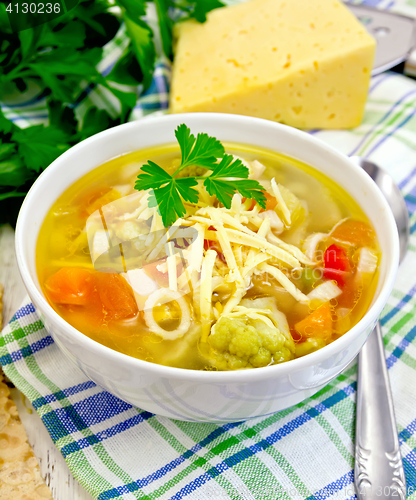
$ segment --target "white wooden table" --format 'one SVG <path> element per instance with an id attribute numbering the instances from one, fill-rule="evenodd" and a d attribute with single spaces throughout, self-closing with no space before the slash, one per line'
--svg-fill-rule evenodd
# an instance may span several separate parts
<path id="1" fill-rule="evenodd" d="M 29 402 L 17 389 L 12 389 L 12 396 L 17 406 L 20 418 L 27 432 L 29 442 L 39 462 L 41 473 L 50 489 L 55 500 L 92 500 L 92 496 L 85 491 L 74 478 L 67 466 L 61 454 L 55 446 L 40 418 Z M 0 226 L 0 281 L 4 286 L 4 307 L 3 311 L 4 325 L 8 322 L 25 297 L 26 292 L 18 271 L 14 249 L 14 233 L 11 226 Z"/>

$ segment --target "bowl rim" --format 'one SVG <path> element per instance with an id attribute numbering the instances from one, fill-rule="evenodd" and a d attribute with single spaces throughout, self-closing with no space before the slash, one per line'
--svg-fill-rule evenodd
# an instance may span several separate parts
<path id="1" fill-rule="evenodd" d="M 119 125 L 96 134 L 75 145 L 57 158 L 44 170 L 31 187 L 22 204 L 17 221 L 15 242 L 18 267 L 29 296 L 37 304 L 41 304 L 40 308 L 49 319 L 73 338 L 78 343 L 85 343 L 86 347 L 97 352 L 101 357 L 134 367 L 151 375 L 173 379 L 178 379 L 202 383 L 230 383 L 234 382 L 245 383 L 291 374 L 323 362 L 344 349 L 364 330 L 375 323 L 392 290 L 399 263 L 399 242 L 397 229 L 392 212 L 380 190 L 367 174 L 347 156 L 316 137 L 303 131 L 272 121 L 248 116 L 216 113 L 185 113 L 171 115 L 151 116 L 135 121 Z M 32 280 L 23 245 L 26 224 L 30 224 L 30 209 L 32 201 L 45 180 L 54 175 L 70 159 L 72 155 L 102 139 L 109 141 L 115 136 L 129 129 L 140 128 L 149 124 L 163 122 L 172 126 L 182 122 L 202 119 L 215 124 L 217 120 L 228 122 L 230 126 L 237 121 L 248 126 L 263 125 L 284 133 L 288 133 L 301 140 L 314 144 L 348 167 L 367 188 L 372 191 L 380 206 L 386 213 L 386 223 L 388 233 L 392 236 L 392 256 L 386 267 L 386 276 L 378 296 L 372 303 L 362 319 L 342 336 L 330 344 L 310 354 L 279 364 L 253 369 L 229 371 L 208 371 L 171 367 L 138 359 L 105 346 L 85 335 L 65 321 L 51 306 Z M 344 190 L 353 197 L 352 193 L 348 191 L 341 185 Z M 87 169 L 83 175 L 91 171 Z M 309 165 L 318 170 L 317 166 Z"/>

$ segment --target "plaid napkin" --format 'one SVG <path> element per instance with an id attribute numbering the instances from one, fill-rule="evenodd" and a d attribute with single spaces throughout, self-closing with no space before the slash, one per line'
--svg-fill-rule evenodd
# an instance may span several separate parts
<path id="1" fill-rule="evenodd" d="M 273 415 L 244 422 L 222 425 L 181 422 L 154 415 L 123 402 L 91 382 L 63 356 L 41 323 L 28 299 L 16 313 L 0 337 L 0 361 L 6 374 L 31 401 L 74 475 L 93 497 L 101 500 L 117 498 L 130 499 L 242 499 L 246 500 L 299 499 L 356 499 L 353 483 L 356 365 L 351 365 L 338 378 L 305 402 Z M 364 156 L 378 163 L 390 173 L 403 191 L 411 217 L 412 236 L 408 253 L 401 267 L 394 290 L 382 315 L 384 338 L 409 495 L 416 500 L 416 392 L 416 238 L 416 82 L 394 73 L 386 73 L 373 78 L 364 120 L 361 126 L 351 131 L 311 131 L 315 135 L 345 153 Z M 169 64 L 159 61 L 152 86 L 141 98 L 134 112 L 134 119 L 168 107 Z M 43 101 L 35 99 L 18 108 L 2 107 L 5 114 L 21 126 L 43 122 L 47 119 Z M 100 70 L 107 73 L 122 52 L 126 37 L 121 29 L 116 40 L 107 46 Z M 415 0 L 387 1 L 370 0 L 366 3 L 416 15 Z M 88 106 L 89 97 L 81 106 Z"/>

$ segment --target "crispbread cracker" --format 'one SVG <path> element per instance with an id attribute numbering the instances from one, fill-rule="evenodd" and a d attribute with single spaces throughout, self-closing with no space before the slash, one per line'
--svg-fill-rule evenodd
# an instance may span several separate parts
<path id="1" fill-rule="evenodd" d="M 51 492 L 42 479 L 38 463 L 28 442 L 26 432 L 19 418 L 16 406 L 10 396 L 10 391 L 6 382 L 0 365 L 0 500 L 52 500 Z M 1 321 L 3 288 L 0 284 L 0 319 Z M 0 320 L 0 330 L 2 323 Z"/>
<path id="2" fill-rule="evenodd" d="M 37 461 L 30 446 L 27 441 L 27 435 L 18 415 L 15 403 L 11 400 L 9 388 L 4 381 L 4 376 L 0 367 L 0 483 L 0 500 L 39 500 L 52 499 L 51 492 L 42 479 Z"/>

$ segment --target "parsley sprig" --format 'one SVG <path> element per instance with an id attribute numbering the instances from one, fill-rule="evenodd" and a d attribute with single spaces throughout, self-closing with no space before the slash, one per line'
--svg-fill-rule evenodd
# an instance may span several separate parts
<path id="1" fill-rule="evenodd" d="M 230 208 L 233 195 L 238 192 L 245 197 L 256 201 L 265 209 L 266 199 L 264 193 L 264 189 L 259 182 L 248 178 L 249 170 L 242 162 L 231 155 L 226 154 L 223 146 L 217 139 L 205 133 L 199 133 L 196 138 L 185 124 L 180 124 L 175 131 L 175 135 L 181 149 L 181 163 L 175 172 L 171 175 L 154 162 L 150 160 L 143 166 L 135 184 L 135 189 L 140 190 L 153 189 L 149 202 L 149 206 L 154 207 L 158 206 L 163 222 L 166 227 L 174 223 L 176 219 L 187 213 L 183 202 L 198 203 L 199 193 L 195 188 L 198 184 L 198 180 L 203 180 L 204 187 L 211 196 L 215 195 L 226 208 Z M 208 175 L 183 177 L 178 177 L 181 171 L 192 166 L 199 167 L 212 172 Z"/>
<path id="2" fill-rule="evenodd" d="M 34 125 L 21 129 L 0 113 L 0 224 L 7 221 L 14 225 L 23 198 L 38 175 L 59 155 L 73 145 L 98 132 L 129 120 L 139 93 L 150 87 L 157 59 L 163 55 L 173 60 L 172 32 L 175 25 L 187 19 L 204 22 L 209 11 L 224 5 L 221 0 L 78 0 L 71 3 L 76 5 L 61 16 L 34 27 L 13 32 L 6 11 L 7 3 L 0 1 L 0 103 L 25 103 L 29 101 L 41 104 L 46 97 L 48 120 L 42 125 Z M 126 30 L 127 37 L 125 49 L 110 72 L 101 73 L 98 68 L 107 44 L 114 38 L 117 45 L 119 27 Z M 94 88 L 107 100 L 116 104 L 105 109 L 95 106 L 95 99 L 85 99 Z M 157 24 L 148 15 L 148 9 L 153 9 L 157 15 Z M 161 42 L 160 47 L 153 31 L 159 31 Z"/>

